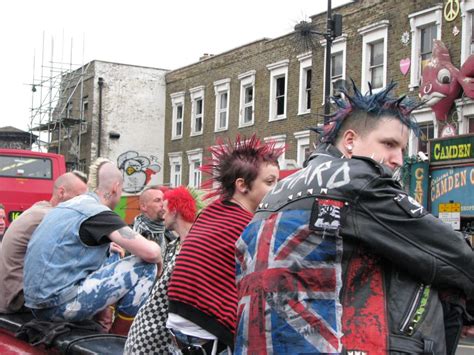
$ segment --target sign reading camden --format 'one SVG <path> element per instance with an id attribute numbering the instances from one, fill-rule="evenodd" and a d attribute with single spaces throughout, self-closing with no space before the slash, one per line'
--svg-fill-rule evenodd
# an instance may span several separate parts
<path id="1" fill-rule="evenodd" d="M 443 205 L 451 201 L 455 201 L 460 203 L 460 212 L 461 216 L 474 216 L 474 169 L 473 165 L 468 167 L 463 167 L 435 170 L 431 171 L 431 187 L 430 191 L 431 211 L 433 214 L 438 216 L 440 212 L 443 212 Z"/>
<path id="2" fill-rule="evenodd" d="M 457 160 L 474 159 L 474 136 L 462 136 L 460 137 L 452 138 L 448 139 L 436 140 L 431 141 L 430 148 L 430 162 L 439 162 Z"/>

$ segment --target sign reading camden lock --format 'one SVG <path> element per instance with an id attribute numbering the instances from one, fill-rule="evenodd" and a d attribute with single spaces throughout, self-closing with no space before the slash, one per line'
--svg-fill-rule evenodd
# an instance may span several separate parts
<path id="1" fill-rule="evenodd" d="M 464 136 L 460 136 L 446 139 L 437 139 L 430 141 L 430 163 L 438 163 L 451 161 L 464 160 L 474 160 L 474 135 L 468 135 Z"/>

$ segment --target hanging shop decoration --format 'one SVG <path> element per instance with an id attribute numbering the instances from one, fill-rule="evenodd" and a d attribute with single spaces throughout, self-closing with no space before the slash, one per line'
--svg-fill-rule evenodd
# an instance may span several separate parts
<path id="1" fill-rule="evenodd" d="M 405 77 L 409 71 L 411 64 L 411 62 L 410 58 L 405 58 L 400 60 L 400 70 Z"/>
<path id="2" fill-rule="evenodd" d="M 459 13 L 460 9 L 460 7 L 459 0 L 449 0 L 445 3 L 444 10 L 444 19 L 448 22 L 455 20 Z"/>
<path id="3" fill-rule="evenodd" d="M 451 60 L 448 49 L 442 41 L 438 40 L 434 40 L 432 56 L 428 63 L 424 67 L 422 74 L 422 82 L 419 91 L 420 96 L 427 106 L 431 107 L 438 121 L 446 121 L 450 110 L 454 102 L 460 95 L 462 90 L 466 96 L 474 100 L 474 54 L 469 56 L 459 69 L 454 66 Z"/>

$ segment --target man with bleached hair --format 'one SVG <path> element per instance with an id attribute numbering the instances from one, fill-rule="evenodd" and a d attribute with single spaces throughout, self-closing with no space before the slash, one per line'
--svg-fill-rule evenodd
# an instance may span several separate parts
<path id="1" fill-rule="evenodd" d="M 133 318 L 148 296 L 156 276 L 157 264 L 161 266 L 162 260 L 160 247 L 155 243 L 148 240 L 128 227 L 113 210 L 121 199 L 123 178 L 119 169 L 109 159 L 99 158 L 92 164 L 88 183 L 89 193 L 77 197 L 59 205 L 46 216 L 36 230 L 28 247 L 25 264 L 24 283 L 25 304 L 38 319 L 53 321 L 79 321 L 92 318 L 96 314 L 111 305 L 116 304 L 116 317 L 110 333 L 126 334 Z M 108 258 L 109 248 L 112 241 L 135 255 L 120 260 Z M 57 238 L 49 238 L 53 234 Z"/>

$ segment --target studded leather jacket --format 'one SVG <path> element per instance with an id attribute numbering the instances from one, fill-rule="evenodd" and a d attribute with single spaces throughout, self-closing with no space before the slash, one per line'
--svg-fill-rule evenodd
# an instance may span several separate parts
<path id="1" fill-rule="evenodd" d="M 333 145 L 323 145 L 310 157 L 306 167 L 278 183 L 262 202 L 253 219 L 237 243 L 237 279 L 239 303 L 235 353 L 323 353 L 374 354 L 421 353 L 446 354 L 446 345 L 443 312 L 438 293 L 440 288 L 455 288 L 471 298 L 474 294 L 474 254 L 461 235 L 432 215 L 406 194 L 387 168 L 368 158 L 358 157 L 346 160 Z"/>

